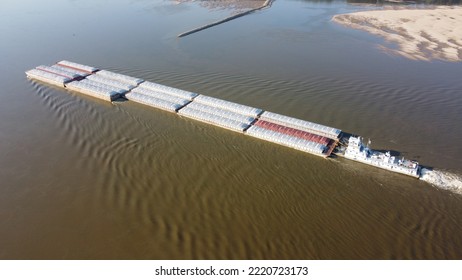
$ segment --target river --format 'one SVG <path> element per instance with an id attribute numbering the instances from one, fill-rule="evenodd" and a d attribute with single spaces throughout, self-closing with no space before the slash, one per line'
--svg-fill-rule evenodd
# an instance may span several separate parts
<path id="1" fill-rule="evenodd" d="M 462 259 L 462 150 L 459 145 L 462 138 L 462 62 L 415 61 L 383 52 L 379 45 L 388 43 L 375 36 L 330 22 L 332 15 L 371 8 L 342 1 L 275 1 L 270 8 L 179 39 L 177 34 L 231 15 L 233 10 L 186 2 L 134 0 L 98 1 L 27 1 L 5 0 L 0 5 L 0 95 L 0 259 Z M 41 64 L 50 64 L 63 59 L 73 61 L 327 125 L 372 139 L 372 148 L 396 151 L 427 166 L 427 182 L 339 158 L 324 159 L 130 102 L 105 102 L 28 80 L 23 72 Z"/>

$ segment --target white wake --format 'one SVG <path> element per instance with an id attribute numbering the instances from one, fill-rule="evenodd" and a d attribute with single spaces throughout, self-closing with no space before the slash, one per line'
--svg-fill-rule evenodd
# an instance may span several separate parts
<path id="1" fill-rule="evenodd" d="M 449 190 L 457 193 L 462 194 L 462 176 L 452 173 L 446 171 L 438 170 L 431 170 L 423 168 L 422 167 L 420 179 L 425 181 L 439 188 Z"/>

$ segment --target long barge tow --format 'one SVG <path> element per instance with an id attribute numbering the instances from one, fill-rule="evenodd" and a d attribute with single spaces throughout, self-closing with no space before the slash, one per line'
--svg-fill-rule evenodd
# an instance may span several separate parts
<path id="1" fill-rule="evenodd" d="M 326 158 L 334 154 L 349 159 L 419 179 L 421 167 L 418 162 L 392 156 L 388 152 L 384 153 L 370 149 L 368 145 L 363 144 L 361 137 L 347 134 L 339 129 L 279 114 L 248 106 L 147 81 L 137 78 L 73 62 L 62 60 L 51 66 L 42 65 L 25 72 L 28 78 L 40 81 L 111 102 L 116 99 L 122 98 L 176 114 L 260 139 Z"/>

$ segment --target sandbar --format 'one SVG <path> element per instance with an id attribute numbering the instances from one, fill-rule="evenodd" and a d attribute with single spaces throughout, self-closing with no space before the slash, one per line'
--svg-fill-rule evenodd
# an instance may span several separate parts
<path id="1" fill-rule="evenodd" d="M 398 48 L 394 49 L 382 45 L 381 49 L 416 60 L 437 60 L 457 62 L 462 60 L 462 6 L 436 6 L 432 8 L 411 9 L 407 8 L 386 8 L 382 10 L 375 10 L 336 15 L 331 19 L 335 22 L 356 29 L 363 30 L 382 37 L 389 41 L 397 44 Z"/>

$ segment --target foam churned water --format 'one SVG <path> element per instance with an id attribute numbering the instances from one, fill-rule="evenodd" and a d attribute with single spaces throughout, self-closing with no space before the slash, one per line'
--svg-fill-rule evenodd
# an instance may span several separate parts
<path id="1" fill-rule="evenodd" d="M 422 176 L 419 178 L 439 188 L 449 190 L 457 193 L 462 194 L 462 176 L 460 175 L 441 170 L 431 170 L 423 168 L 422 171 Z"/>

